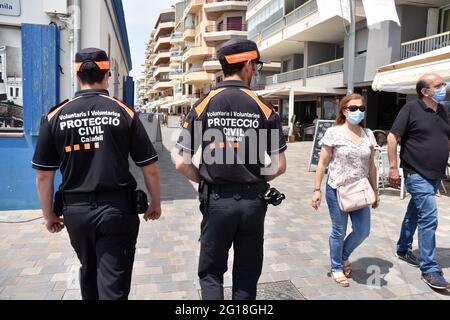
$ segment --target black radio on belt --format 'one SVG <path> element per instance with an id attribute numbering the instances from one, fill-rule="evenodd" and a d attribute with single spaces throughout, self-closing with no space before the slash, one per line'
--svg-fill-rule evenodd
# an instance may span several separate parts
<path id="1" fill-rule="evenodd" d="M 57 217 L 61 217 L 63 214 L 63 205 L 62 194 L 59 190 L 55 193 L 54 197 L 53 208 L 53 212 Z"/>
<path id="2" fill-rule="evenodd" d="M 286 198 L 285 194 L 279 192 L 276 188 L 272 187 L 271 188 L 269 184 L 269 187 L 267 191 L 265 192 L 264 197 L 268 204 L 270 204 L 274 206 L 279 206 L 282 202 L 282 201 L 286 199 Z"/>
<path id="3" fill-rule="evenodd" d="M 141 214 L 145 213 L 148 209 L 148 200 L 147 196 L 145 192 L 141 190 L 137 190 L 133 193 L 135 194 L 136 208 L 136 212 L 137 214 Z"/>

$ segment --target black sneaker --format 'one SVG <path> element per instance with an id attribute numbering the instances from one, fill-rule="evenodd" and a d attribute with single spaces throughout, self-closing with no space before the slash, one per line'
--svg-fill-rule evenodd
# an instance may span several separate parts
<path id="1" fill-rule="evenodd" d="M 430 273 L 422 274 L 422 279 L 426 284 L 435 289 L 441 290 L 450 289 L 450 285 L 445 279 L 442 272 L 432 272 Z"/>
<path id="2" fill-rule="evenodd" d="M 397 253 L 396 255 L 399 259 L 404 261 L 408 263 L 410 265 L 414 267 L 419 267 L 420 265 L 420 260 L 410 251 L 409 251 L 404 254 L 401 254 Z"/>

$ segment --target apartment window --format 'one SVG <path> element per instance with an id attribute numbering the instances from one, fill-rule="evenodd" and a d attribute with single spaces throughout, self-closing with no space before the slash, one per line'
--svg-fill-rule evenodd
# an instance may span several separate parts
<path id="1" fill-rule="evenodd" d="M 20 97 L 19 96 L 19 90 L 21 89 L 17 88 L 16 89 L 16 98 Z"/>
<path id="2" fill-rule="evenodd" d="M 450 6 L 446 7 L 447 8 L 442 9 L 441 20 L 441 32 L 449 32 L 450 30 Z"/>
<path id="3" fill-rule="evenodd" d="M 253 37 L 259 32 L 279 19 L 283 17 L 284 0 L 272 0 L 262 9 L 254 16 L 248 20 L 248 28 L 249 38 Z"/>

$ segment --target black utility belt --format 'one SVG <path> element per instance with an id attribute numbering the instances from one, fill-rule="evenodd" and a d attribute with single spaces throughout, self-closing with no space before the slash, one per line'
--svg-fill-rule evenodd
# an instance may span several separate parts
<path id="1" fill-rule="evenodd" d="M 263 183 L 249 184 L 212 184 L 208 185 L 209 193 L 214 193 L 224 194 L 232 193 L 230 194 L 251 193 L 259 193 L 264 194 L 268 188 L 268 183 Z"/>
<path id="2" fill-rule="evenodd" d="M 64 206 L 77 205 L 89 205 L 93 208 L 97 208 L 97 206 L 120 202 L 129 202 L 133 207 L 133 211 L 138 214 L 141 214 L 146 212 L 148 208 L 148 201 L 146 193 L 141 190 L 116 190 L 114 191 L 82 193 L 66 193 L 59 191 L 57 191 L 54 197 L 53 210 L 57 216 L 62 216 Z"/>
<path id="3" fill-rule="evenodd" d="M 84 203 L 96 203 L 100 204 L 105 203 L 123 201 L 128 201 L 133 200 L 133 191 L 129 190 L 117 190 L 115 191 L 98 192 L 86 193 L 65 193 L 61 194 L 61 199 L 64 205 L 70 205 Z"/>

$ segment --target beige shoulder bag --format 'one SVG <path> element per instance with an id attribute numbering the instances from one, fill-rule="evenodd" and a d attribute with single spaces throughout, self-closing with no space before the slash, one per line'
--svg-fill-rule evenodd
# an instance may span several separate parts
<path id="1" fill-rule="evenodd" d="M 345 186 L 341 186 L 337 188 L 337 196 L 340 208 L 344 212 L 350 212 L 358 210 L 365 207 L 371 206 L 376 200 L 376 196 L 374 191 L 367 178 L 363 178 L 360 180 Z"/>

